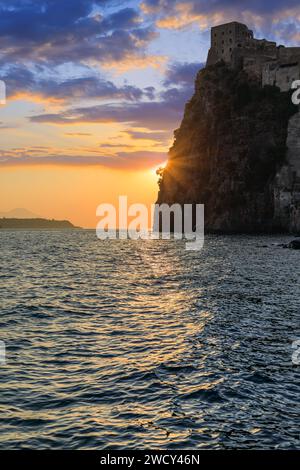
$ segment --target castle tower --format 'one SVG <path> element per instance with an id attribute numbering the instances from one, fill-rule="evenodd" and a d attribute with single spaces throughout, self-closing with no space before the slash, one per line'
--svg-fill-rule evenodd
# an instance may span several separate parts
<path id="1" fill-rule="evenodd" d="M 227 63 L 230 63 L 232 59 L 232 54 L 234 49 L 243 47 L 250 43 L 253 38 L 253 32 L 244 24 L 237 22 L 233 22 L 224 24 L 211 28 L 211 47 L 208 56 L 207 65 L 211 65 L 215 63 L 219 60 L 223 60 Z"/>

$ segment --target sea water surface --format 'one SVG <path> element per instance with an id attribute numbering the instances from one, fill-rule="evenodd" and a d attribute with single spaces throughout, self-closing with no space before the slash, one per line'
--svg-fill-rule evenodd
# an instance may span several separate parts
<path id="1" fill-rule="evenodd" d="M 201 252 L 186 252 L 183 241 L 98 241 L 94 231 L 1 231 L 1 247 L 1 329 L 0 340 L 6 343 L 6 364 L 0 364 L 0 449 L 287 449 L 300 448 L 299 420 L 300 416 L 299 393 L 300 366 L 292 363 L 292 342 L 300 338 L 300 256 L 299 252 L 281 248 L 275 244 L 286 241 L 287 237 L 207 237 Z"/>

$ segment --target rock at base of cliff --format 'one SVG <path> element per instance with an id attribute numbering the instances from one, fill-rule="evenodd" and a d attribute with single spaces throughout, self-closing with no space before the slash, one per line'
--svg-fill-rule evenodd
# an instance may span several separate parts
<path id="1" fill-rule="evenodd" d="M 292 240 L 287 246 L 287 248 L 296 250 L 300 250 L 300 239 L 294 239 L 296 240 Z"/>

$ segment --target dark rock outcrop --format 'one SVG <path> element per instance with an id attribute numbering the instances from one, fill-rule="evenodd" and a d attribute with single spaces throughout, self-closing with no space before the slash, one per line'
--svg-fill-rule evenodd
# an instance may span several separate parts
<path id="1" fill-rule="evenodd" d="M 195 94 L 186 106 L 183 120 L 179 129 L 174 132 L 175 142 L 169 153 L 168 165 L 160 174 L 158 203 L 194 203 L 205 204 L 205 225 L 207 231 L 227 233 L 267 233 L 300 231 L 300 195 L 298 182 L 293 168 L 288 160 L 289 122 L 300 122 L 297 118 L 298 108 L 292 104 L 290 92 L 282 92 L 275 86 L 262 86 L 260 81 L 250 76 L 243 70 L 229 68 L 223 61 L 200 71 L 196 79 Z M 292 141 L 297 154 L 297 138 L 300 144 L 300 128 L 293 126 Z"/>
<path id="2" fill-rule="evenodd" d="M 297 240 L 293 240 L 286 246 L 291 249 L 300 250 L 300 239 L 295 239 Z"/>

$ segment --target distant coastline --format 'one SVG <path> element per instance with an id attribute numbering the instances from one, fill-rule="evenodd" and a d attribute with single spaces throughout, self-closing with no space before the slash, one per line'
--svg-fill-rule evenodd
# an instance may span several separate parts
<path id="1" fill-rule="evenodd" d="M 11 218 L 0 218 L 0 230 L 10 229 L 19 230 L 24 230 L 28 229 L 33 230 L 42 230 L 46 229 L 50 230 L 55 229 L 63 229 L 68 230 L 81 229 L 73 225 L 70 221 L 66 220 L 56 220 L 52 219 L 52 220 L 40 218 L 27 219 Z"/>

